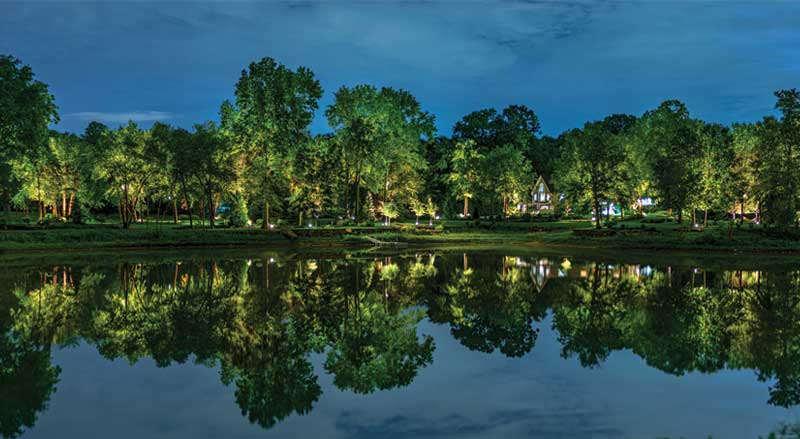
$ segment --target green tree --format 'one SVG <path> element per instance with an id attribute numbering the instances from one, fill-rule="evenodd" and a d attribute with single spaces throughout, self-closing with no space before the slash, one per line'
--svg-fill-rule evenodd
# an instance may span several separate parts
<path id="1" fill-rule="evenodd" d="M 270 58 L 251 63 L 242 73 L 235 89 L 236 100 L 234 106 L 226 101 L 221 110 L 223 127 L 231 132 L 237 142 L 241 143 L 251 172 L 262 185 L 261 189 L 264 212 L 263 228 L 268 228 L 270 221 L 270 201 L 274 186 L 270 181 L 276 172 L 276 165 L 284 161 L 291 151 L 306 142 L 309 136 L 308 128 L 318 107 L 318 101 L 322 94 L 322 88 L 310 69 L 303 67 L 292 70 Z"/>
<path id="2" fill-rule="evenodd" d="M 22 64 L 20 60 L 8 55 L 0 55 L 0 154 L 27 154 L 46 143 L 49 137 L 48 128 L 49 124 L 58 122 L 57 108 L 46 84 L 34 79 L 35 75 L 30 67 Z"/>
<path id="3" fill-rule="evenodd" d="M 780 111 L 782 116 L 780 120 L 773 117 L 767 117 L 759 124 L 762 147 L 761 151 L 764 155 L 761 186 L 764 190 L 764 218 L 767 223 L 784 226 L 796 223 L 798 207 L 800 203 L 800 156 L 800 92 L 794 89 L 775 92 L 777 99 L 776 108 Z"/>
<path id="4" fill-rule="evenodd" d="M 192 138 L 193 149 L 192 153 L 195 157 L 192 173 L 195 180 L 205 196 L 206 204 L 209 210 L 209 225 L 213 228 L 220 197 L 225 193 L 231 193 L 230 188 L 231 182 L 235 181 L 235 152 L 230 146 L 225 136 L 221 134 L 213 121 L 202 125 L 196 125 Z"/>
<path id="5" fill-rule="evenodd" d="M 329 124 L 334 130 L 337 144 L 342 150 L 343 163 L 348 171 L 347 199 L 353 201 L 345 206 L 348 212 L 353 205 L 353 215 L 359 219 L 363 216 L 361 187 L 367 190 L 367 195 L 385 201 L 397 201 L 408 202 L 416 196 L 424 181 L 418 174 L 427 166 L 422 153 L 422 144 L 433 136 L 434 128 L 434 118 L 422 109 L 414 97 L 406 91 L 384 87 L 380 89 L 367 85 L 359 85 L 352 88 L 342 87 L 334 94 L 335 101 L 325 112 Z"/>
<path id="6" fill-rule="evenodd" d="M 95 178 L 104 182 L 106 191 L 106 198 L 116 203 L 122 226 L 127 229 L 132 222 L 140 220 L 141 216 L 139 210 L 148 190 L 148 184 L 153 175 L 150 168 L 155 165 L 152 161 L 148 149 L 148 132 L 141 129 L 132 121 L 114 131 L 108 132 L 103 140 L 104 145 L 95 168 Z"/>
<path id="7" fill-rule="evenodd" d="M 734 158 L 731 171 L 733 179 L 733 184 L 731 188 L 731 194 L 739 206 L 739 218 L 740 224 L 744 219 L 745 211 L 747 202 L 759 210 L 763 196 L 760 181 L 763 165 L 763 157 L 759 129 L 756 124 L 734 124 L 732 130 Z"/>
<path id="8" fill-rule="evenodd" d="M 608 201 L 614 198 L 614 191 L 620 180 L 620 172 L 624 159 L 624 152 L 623 145 L 616 137 L 627 129 L 626 119 L 615 115 L 605 119 L 604 121 L 587 123 L 582 130 L 575 129 L 567 135 L 562 168 L 559 174 L 560 184 L 569 191 L 576 198 L 585 197 L 589 199 L 593 211 L 596 229 L 601 227 L 601 201 Z"/>
<path id="9" fill-rule="evenodd" d="M 733 138 L 730 131 L 727 127 L 717 124 L 703 124 L 701 133 L 702 151 L 699 174 L 700 178 L 699 189 L 695 198 L 697 207 L 704 211 L 703 226 L 708 227 L 708 211 L 710 210 L 726 212 L 733 202 L 734 191 L 732 190 L 734 186 L 733 166 L 734 158 Z"/>
<path id="10" fill-rule="evenodd" d="M 451 159 L 451 172 L 448 176 L 448 181 L 452 193 L 455 197 L 464 201 L 463 210 L 463 217 L 469 216 L 469 200 L 473 197 L 477 190 L 480 183 L 479 169 L 482 165 L 482 161 L 484 157 L 477 149 L 475 141 L 471 140 L 465 140 L 457 143 Z"/>
<path id="11" fill-rule="evenodd" d="M 399 211 L 395 203 L 389 202 L 383 202 L 381 205 L 381 212 L 386 219 L 386 225 L 391 225 L 391 220 L 397 218 L 399 215 Z"/>
<path id="12" fill-rule="evenodd" d="M 483 175 L 482 183 L 489 190 L 485 192 L 494 192 L 502 201 L 502 212 L 505 217 L 510 214 L 509 205 L 528 198 L 531 184 L 534 180 L 530 163 L 519 149 L 513 145 L 509 144 L 494 149 L 488 153 L 482 163 Z"/>
<path id="13" fill-rule="evenodd" d="M 433 221 L 436 217 L 438 209 L 437 205 L 436 205 L 431 197 L 428 197 L 427 202 L 425 206 L 425 211 L 429 218 L 429 226 L 433 226 Z"/>
<path id="14" fill-rule="evenodd" d="M 292 188 L 292 195 L 291 202 L 296 208 L 298 212 L 298 224 L 302 226 L 304 215 L 319 215 L 324 209 L 332 206 L 336 197 L 338 178 L 338 168 L 340 164 L 333 150 L 331 136 L 315 136 L 314 138 L 297 148 L 292 157 L 292 168 L 291 172 Z"/>
<path id="15" fill-rule="evenodd" d="M 540 123 L 534 111 L 522 105 L 511 105 L 499 112 L 494 109 L 485 109 L 472 112 L 468 114 L 455 124 L 453 131 L 453 137 L 458 141 L 473 140 L 481 153 L 486 154 L 493 149 L 508 145 L 512 145 L 529 155 L 535 150 L 536 136 L 540 131 Z"/>
<path id="16" fill-rule="evenodd" d="M 700 147 L 701 143 L 698 138 L 697 122 L 691 119 L 684 104 L 675 100 L 663 102 L 657 109 L 646 112 L 640 120 L 639 127 L 640 140 L 653 182 L 654 189 L 658 192 L 660 202 L 662 206 L 677 213 L 678 222 L 682 222 L 684 209 L 688 206 L 698 178 L 698 162 L 701 155 Z"/>

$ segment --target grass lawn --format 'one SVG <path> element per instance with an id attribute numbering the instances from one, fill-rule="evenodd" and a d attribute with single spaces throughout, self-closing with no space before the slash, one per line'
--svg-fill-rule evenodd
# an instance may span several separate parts
<path id="1" fill-rule="evenodd" d="M 364 238 L 365 234 L 382 241 L 396 241 L 416 245 L 502 246 L 507 245 L 552 246 L 615 249 L 761 252 L 800 253 L 800 230 L 792 229 L 779 231 L 752 224 L 737 226 L 727 221 L 711 222 L 707 228 L 693 227 L 686 222 L 679 224 L 661 215 L 654 215 L 642 220 L 616 221 L 596 232 L 588 219 L 578 220 L 541 221 L 442 220 L 434 222 L 436 227 L 416 226 L 413 221 L 394 222 L 390 228 L 377 223 L 372 226 L 334 226 L 330 224 L 308 228 L 282 226 L 282 230 L 265 231 L 257 228 L 237 228 L 197 226 L 191 230 L 185 220 L 180 227 L 169 221 L 134 224 L 127 231 L 110 222 L 79 225 L 57 223 L 41 226 L 25 222 L 23 214 L 0 214 L 0 251 L 14 251 L 56 249 L 75 250 L 99 248 L 213 247 L 218 246 L 242 247 L 247 246 L 327 246 L 370 245 Z"/>

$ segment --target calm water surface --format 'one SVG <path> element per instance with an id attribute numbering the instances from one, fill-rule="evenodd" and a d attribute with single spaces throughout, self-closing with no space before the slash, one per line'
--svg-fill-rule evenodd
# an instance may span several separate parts
<path id="1" fill-rule="evenodd" d="M 667 257 L 618 260 L 554 254 L 437 251 L 386 255 L 367 252 L 342 256 L 245 251 L 228 253 L 88 257 L 7 262 L 0 271 L 0 437 L 57 438 L 265 438 L 454 438 L 540 437 L 545 438 L 757 438 L 800 418 L 800 266 L 789 260 L 772 264 L 737 261 L 705 264 Z"/>

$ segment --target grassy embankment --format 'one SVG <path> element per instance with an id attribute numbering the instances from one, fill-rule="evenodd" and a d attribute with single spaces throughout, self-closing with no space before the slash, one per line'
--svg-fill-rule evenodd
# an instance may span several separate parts
<path id="1" fill-rule="evenodd" d="M 800 253 L 800 230 L 794 229 L 779 231 L 752 224 L 737 226 L 726 221 L 713 222 L 706 228 L 696 228 L 687 223 L 679 224 L 662 216 L 654 215 L 642 220 L 619 221 L 596 232 L 588 220 L 569 220 L 542 222 L 504 221 L 436 221 L 437 228 L 417 227 L 412 223 L 399 222 L 389 227 L 339 227 L 324 225 L 310 229 L 288 229 L 299 235 L 295 240 L 278 231 L 265 231 L 255 228 L 219 228 L 175 226 L 169 222 L 136 224 L 126 231 L 112 224 L 94 224 L 84 225 L 56 224 L 48 226 L 25 225 L 18 215 L 0 217 L 0 251 L 12 251 L 58 249 L 73 250 L 104 248 L 209 247 L 222 246 L 236 247 L 369 245 L 364 238 L 364 234 L 383 241 L 397 241 L 415 245 L 457 246 L 461 247 L 526 245 L 643 250 L 727 251 L 752 252 Z"/>

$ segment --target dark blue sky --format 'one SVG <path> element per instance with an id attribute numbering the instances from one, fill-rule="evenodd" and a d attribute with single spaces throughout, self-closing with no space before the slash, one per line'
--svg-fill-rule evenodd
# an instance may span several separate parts
<path id="1" fill-rule="evenodd" d="M 436 114 L 439 131 L 449 135 L 454 122 L 469 111 L 515 103 L 529 106 L 539 114 L 545 134 L 552 134 L 616 112 L 639 114 L 673 97 L 685 101 L 694 116 L 724 123 L 757 119 L 772 111 L 775 89 L 800 87 L 800 2 L 664 1 L 594 2 L 480 1 L 379 2 L 206 2 L 104 1 L 11 2 L 0 0 L 0 53 L 11 53 L 33 67 L 39 78 L 52 86 L 62 118 L 59 129 L 81 131 L 88 121 L 95 119 L 113 125 L 131 118 L 148 126 L 154 119 L 182 126 L 218 118 L 219 103 L 230 96 L 241 69 L 252 61 L 268 55 L 292 67 L 304 65 L 314 70 L 326 91 L 321 108 L 330 103 L 333 91 L 342 85 L 369 83 L 411 90 L 426 110 Z M 316 133 L 328 130 L 321 110 L 312 128 Z"/>

